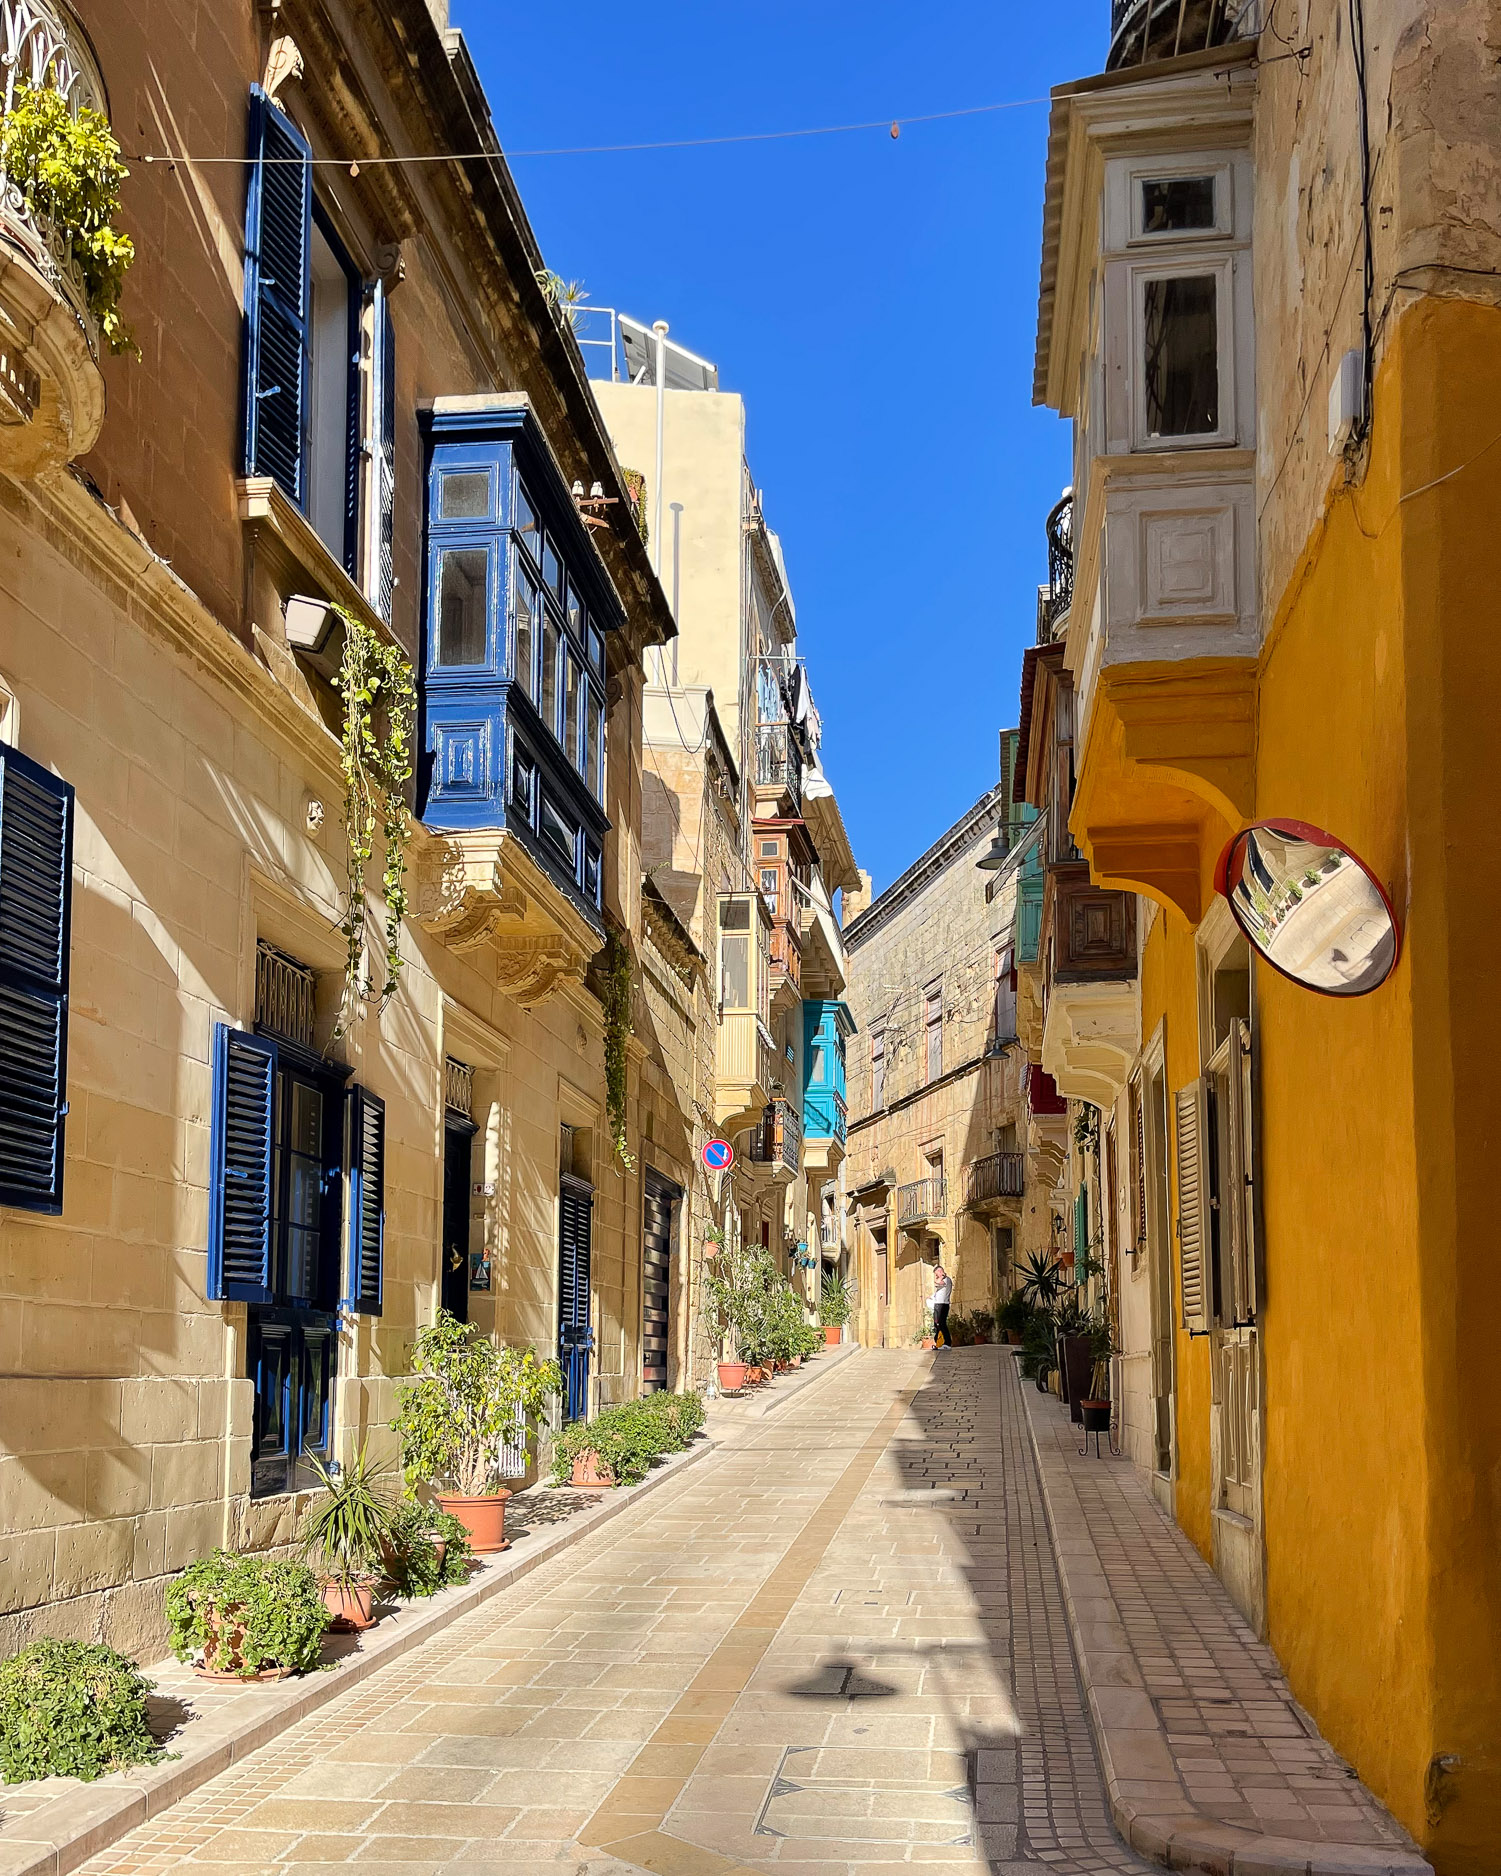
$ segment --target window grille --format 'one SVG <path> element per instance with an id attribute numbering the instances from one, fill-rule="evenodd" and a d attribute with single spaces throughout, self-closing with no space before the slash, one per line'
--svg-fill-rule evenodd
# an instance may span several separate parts
<path id="1" fill-rule="evenodd" d="M 445 1108 L 450 1112 L 472 1120 L 473 1098 L 473 1068 L 449 1056 L 445 1059 L 444 1092 Z"/>
<path id="2" fill-rule="evenodd" d="M 280 1038 L 310 1050 L 315 1047 L 315 973 L 266 943 L 258 943 L 256 975 L 256 1023 L 259 1028 Z"/>
<path id="3" fill-rule="evenodd" d="M 496 1476 L 502 1479 L 522 1479 L 527 1471 L 527 1456 L 526 1423 L 523 1408 L 518 1404 L 513 1410 L 510 1424 L 503 1433 L 497 1449 Z"/>

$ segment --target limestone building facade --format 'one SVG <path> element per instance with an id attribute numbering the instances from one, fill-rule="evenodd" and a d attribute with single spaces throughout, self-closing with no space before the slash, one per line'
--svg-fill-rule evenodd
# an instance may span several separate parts
<path id="1" fill-rule="evenodd" d="M 461 38 L 419 0 L 157 5 L 146 15 L 85 0 L 76 13 L 35 0 L 36 42 L 8 48 L 170 161 L 131 164 L 121 220 L 138 245 L 123 304 L 140 356 L 109 356 L 75 285 L 7 197 L 0 309 L 18 365 L 0 435 L 0 986 L 9 1060 L 0 1090 L 0 1646 L 42 1630 L 96 1636 L 136 1653 L 160 1647 L 162 1580 L 214 1545 L 267 1546 L 290 1537 L 312 1457 L 392 1456 L 387 1424 L 414 1330 L 443 1307 L 568 1365 L 568 1414 L 687 1376 L 687 1323 L 674 1286 L 693 1125 L 663 1064 L 690 1059 L 705 1003 L 701 957 L 664 909 L 642 915 L 641 663 L 674 629 L 575 345 L 538 283 L 542 264 Z M 349 890 L 338 675 L 346 639 L 412 673 L 418 721 L 404 915 L 386 917 L 380 838 L 363 882 Z M 607 1086 L 601 971 L 629 971 L 638 1012 L 620 1102 Z M 616 494 L 604 526 L 585 525 L 573 483 Z M 378 152 L 436 160 L 369 165 Z"/>

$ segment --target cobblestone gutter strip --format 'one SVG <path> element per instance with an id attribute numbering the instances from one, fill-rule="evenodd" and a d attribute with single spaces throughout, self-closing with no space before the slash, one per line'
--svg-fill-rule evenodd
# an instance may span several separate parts
<path id="1" fill-rule="evenodd" d="M 749 1407 L 750 1417 L 763 1418 L 814 1386 L 845 1360 L 857 1353 L 858 1344 L 841 1343 L 812 1358 L 812 1367 L 806 1365 L 794 1375 L 785 1374 L 777 1378 L 768 1397 L 753 1400 Z"/>
<path id="2" fill-rule="evenodd" d="M 1025 1406 L 1072 1639 L 1116 1827 L 1137 1851 L 1166 1867 L 1218 1876 L 1433 1876 L 1431 1866 L 1297 1706 L 1270 1650 L 1256 1640 L 1220 1582 L 1158 1506 L 1129 1459 L 1079 1455 L 1066 1407 L 1022 1384 L 1014 1372 L 1001 1385 L 1018 1388 Z"/>
<path id="3" fill-rule="evenodd" d="M 550 1559 L 574 1546 L 713 1453 L 722 1442 L 711 1436 L 669 1459 L 635 1487 L 620 1488 L 570 1515 L 548 1487 L 518 1496 L 513 1508 L 529 1531 L 507 1552 L 483 1562 L 469 1583 L 421 1603 L 408 1603 L 358 1639 L 332 1669 L 278 1683 L 237 1687 L 203 1681 L 174 1660 L 147 1670 L 161 1698 L 194 1710 L 168 1744 L 180 1756 L 157 1765 L 108 1776 L 92 1784 L 49 1780 L 18 1787 L 0 1786 L 0 1876 L 66 1876 L 81 1864 L 390 1663 L 431 1639 Z M 559 1529 L 548 1528 L 547 1513 L 568 1517 Z"/>

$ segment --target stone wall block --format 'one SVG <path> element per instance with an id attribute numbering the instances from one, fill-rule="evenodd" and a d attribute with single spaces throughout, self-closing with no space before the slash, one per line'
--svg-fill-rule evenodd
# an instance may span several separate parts
<path id="1" fill-rule="evenodd" d="M 120 1432 L 131 1445 L 150 1446 L 183 1442 L 195 1438 L 198 1424 L 198 1398 L 196 1382 L 158 1376 L 124 1382 L 121 1391 Z"/>
<path id="2" fill-rule="evenodd" d="M 150 1449 L 125 1447 L 94 1448 L 86 1454 L 86 1489 L 85 1508 L 89 1519 L 107 1519 L 136 1516 L 150 1508 L 152 1458 Z"/>
<path id="3" fill-rule="evenodd" d="M 145 1512 L 135 1520 L 131 1577 L 137 1581 L 145 1581 L 160 1576 L 165 1568 L 167 1528 L 168 1515 L 165 1511 Z"/>
<path id="4" fill-rule="evenodd" d="M 43 1529 L 26 1532 L 10 1532 L 0 1537 L 0 1614 L 26 1609 L 48 1600 L 51 1589 L 56 1537 L 53 1529 Z"/>
<path id="5" fill-rule="evenodd" d="M 80 1378 L 61 1375 L 49 1377 L 0 1377 L 0 1451 L 29 1455 L 119 1443 L 122 1409 L 122 1382 L 107 1378 Z"/>
<path id="6" fill-rule="evenodd" d="M 151 1458 L 151 1509 L 169 1509 L 196 1505 L 218 1498 L 221 1487 L 223 1458 L 221 1442 L 204 1440 L 180 1444 L 154 1446 Z"/>
<path id="7" fill-rule="evenodd" d="M 224 1529 L 222 1505 L 218 1502 L 173 1507 L 166 1512 L 167 1525 L 162 1564 L 157 1573 L 175 1574 L 194 1561 L 220 1547 Z"/>
<path id="8" fill-rule="evenodd" d="M 134 1522 L 129 1517 L 109 1520 L 95 1520 L 83 1525 L 64 1527 L 56 1532 L 53 1596 L 69 1597 L 109 1587 L 131 1579 L 134 1551 Z"/>
<path id="9" fill-rule="evenodd" d="M 85 1482 L 86 1454 L 77 1450 L 63 1453 L 45 1453 L 0 1459 L 0 1531 L 17 1533 L 81 1521 L 85 1514 L 86 1495 Z"/>

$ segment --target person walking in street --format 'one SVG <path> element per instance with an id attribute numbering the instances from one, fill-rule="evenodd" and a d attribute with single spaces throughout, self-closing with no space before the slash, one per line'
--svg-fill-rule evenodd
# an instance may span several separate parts
<path id="1" fill-rule="evenodd" d="M 954 1282 L 940 1262 L 934 1266 L 933 1275 L 934 1284 L 932 1304 L 935 1349 L 948 1347 L 947 1327 Z"/>

